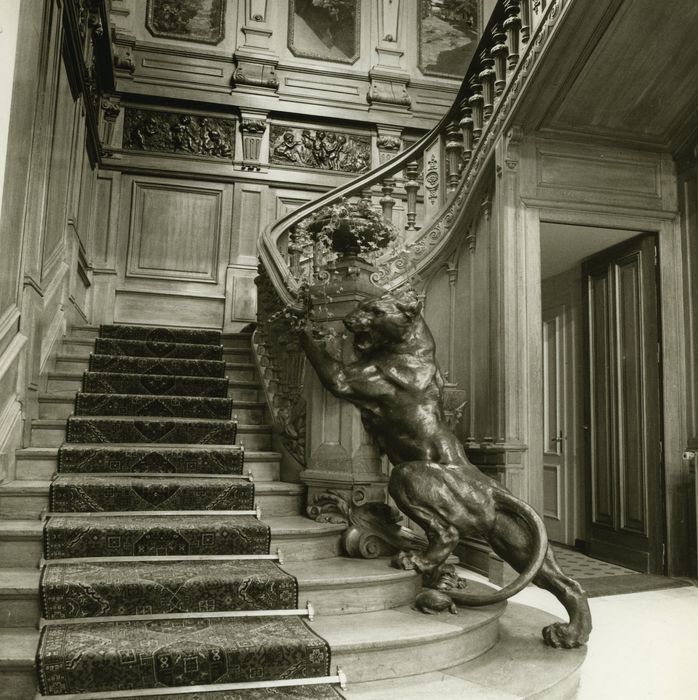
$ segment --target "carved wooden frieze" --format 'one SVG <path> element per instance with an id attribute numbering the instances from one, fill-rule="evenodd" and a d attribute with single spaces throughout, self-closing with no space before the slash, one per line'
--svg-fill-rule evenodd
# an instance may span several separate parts
<path id="1" fill-rule="evenodd" d="M 371 148 L 370 137 L 366 136 L 323 130 L 305 129 L 273 124 L 271 128 L 270 149 L 270 162 L 273 164 L 351 173 L 362 173 L 370 170 L 371 160 Z"/>
<path id="2" fill-rule="evenodd" d="M 126 108 L 125 112 L 123 138 L 123 149 L 133 150 L 188 154 L 205 157 L 231 159 L 234 152 L 235 120 L 190 115 L 185 114 Z"/>
<path id="3" fill-rule="evenodd" d="M 436 2 L 432 0 L 420 0 L 419 25 L 419 69 L 426 75 L 461 78 L 464 70 L 469 64 L 478 43 L 480 0 L 450 0 L 443 2 Z"/>
<path id="4" fill-rule="evenodd" d="M 226 0 L 167 0 L 147 0 L 146 27 L 153 36 L 209 44 L 217 44 L 225 37 L 225 16 Z"/>
<path id="5" fill-rule="evenodd" d="M 289 0 L 288 39 L 288 47 L 295 56 L 346 63 L 352 63 L 359 58 L 360 23 L 360 0 Z"/>

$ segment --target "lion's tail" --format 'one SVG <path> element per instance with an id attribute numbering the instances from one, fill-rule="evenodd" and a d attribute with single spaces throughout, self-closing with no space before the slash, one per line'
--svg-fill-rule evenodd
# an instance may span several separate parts
<path id="1" fill-rule="evenodd" d="M 507 599 L 524 589 L 534 578 L 543 564 L 548 548 L 548 542 L 547 533 L 543 521 L 534 509 L 527 504 L 506 491 L 497 489 L 494 493 L 496 500 L 507 511 L 524 519 L 529 527 L 533 538 L 533 546 L 534 556 L 516 579 L 503 588 L 491 594 L 480 595 L 468 593 L 457 589 L 447 591 L 448 595 L 459 605 L 475 607 L 493 604 Z"/>

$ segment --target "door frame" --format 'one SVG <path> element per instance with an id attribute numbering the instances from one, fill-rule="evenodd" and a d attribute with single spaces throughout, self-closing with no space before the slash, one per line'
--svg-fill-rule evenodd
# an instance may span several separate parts
<path id="1" fill-rule="evenodd" d="M 688 467 L 683 463 L 682 456 L 687 440 L 686 421 L 687 394 L 685 364 L 686 332 L 684 320 L 682 249 L 679 214 L 674 210 L 652 210 L 643 215 L 609 205 L 587 205 L 577 202 L 559 202 L 522 197 L 524 207 L 523 224 L 528 259 L 537 256 L 537 290 L 531 278 L 527 285 L 527 326 L 531 342 L 529 346 L 530 373 L 536 374 L 534 361 L 542 368 L 542 351 L 539 339 L 542 316 L 540 305 L 540 222 L 594 226 L 657 234 L 659 246 L 660 315 L 660 333 L 663 340 L 662 386 L 661 403 L 663 418 L 662 430 L 664 435 L 663 454 L 665 493 L 667 574 L 675 576 L 688 575 L 687 566 L 690 544 L 685 525 L 685 489 L 689 480 Z M 528 399 L 529 411 L 534 411 L 538 400 L 538 410 L 542 416 L 542 397 L 530 395 Z M 537 438 L 529 431 L 529 444 L 536 444 Z M 531 455 L 531 464 L 542 457 L 542 453 Z M 531 415 L 530 428 L 535 430 L 538 423 Z"/>

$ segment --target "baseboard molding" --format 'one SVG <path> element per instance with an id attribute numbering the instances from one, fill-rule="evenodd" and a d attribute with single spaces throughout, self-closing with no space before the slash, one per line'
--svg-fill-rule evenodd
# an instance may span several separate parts
<path id="1" fill-rule="evenodd" d="M 40 375 L 44 375 L 50 368 L 51 359 L 56 356 L 57 348 L 65 334 L 66 324 L 66 317 L 63 305 L 60 305 L 52 319 L 45 337 L 41 341 L 40 371 Z"/>
<path id="2" fill-rule="evenodd" d="M 15 475 L 15 453 L 22 445 L 22 416 L 21 405 L 14 394 L 8 401 L 0 414 L 0 483 L 14 479 Z"/>

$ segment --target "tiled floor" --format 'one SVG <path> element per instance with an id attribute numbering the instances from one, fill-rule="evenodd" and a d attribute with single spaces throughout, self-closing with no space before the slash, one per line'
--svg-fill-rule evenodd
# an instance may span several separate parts
<path id="1" fill-rule="evenodd" d="M 557 546 L 554 549 L 556 560 L 565 573 L 574 578 L 587 578 L 607 576 L 635 574 L 636 572 L 626 568 L 591 558 L 578 551 Z"/>

